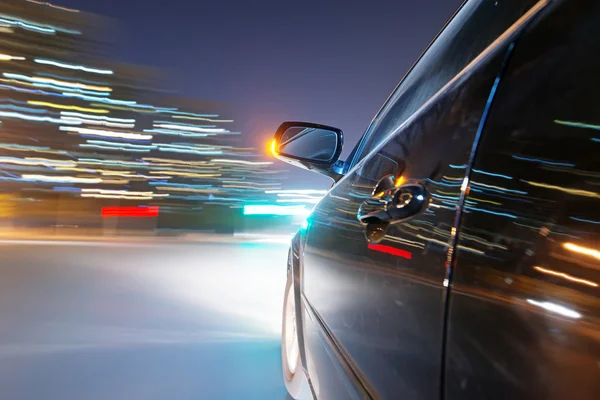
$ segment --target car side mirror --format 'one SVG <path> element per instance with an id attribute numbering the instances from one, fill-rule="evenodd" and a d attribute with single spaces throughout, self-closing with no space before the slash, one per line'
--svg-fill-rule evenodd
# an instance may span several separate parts
<path id="1" fill-rule="evenodd" d="M 278 159 L 296 166 L 323 174 L 337 180 L 342 176 L 337 162 L 341 153 L 343 144 L 343 132 L 339 129 L 317 124 L 301 122 L 285 122 L 278 129 L 271 144 L 271 151 Z"/>

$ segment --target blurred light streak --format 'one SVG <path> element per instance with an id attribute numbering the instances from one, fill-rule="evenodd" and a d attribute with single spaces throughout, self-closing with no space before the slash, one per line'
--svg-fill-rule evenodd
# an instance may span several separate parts
<path id="1" fill-rule="evenodd" d="M 277 148 L 277 144 L 276 139 L 272 139 L 271 143 L 270 144 L 270 151 L 273 156 L 277 156 L 278 155 Z"/>
<path id="2" fill-rule="evenodd" d="M 557 304 L 549 302 L 542 302 L 530 299 L 525 300 L 531 304 L 535 306 L 539 307 L 551 312 L 567 317 L 577 319 L 581 318 L 581 314 L 573 310 Z"/>
<path id="3" fill-rule="evenodd" d="M 111 137 L 118 138 L 140 140 L 148 140 L 152 139 L 153 135 L 148 135 L 133 133 L 113 131 L 93 129 L 89 128 L 67 127 L 62 126 L 58 129 L 65 131 L 74 132 L 81 134 L 97 136 Z"/>
<path id="4" fill-rule="evenodd" d="M 283 216 L 292 215 L 303 215 L 307 216 L 310 212 L 305 205 L 284 206 L 280 205 L 244 205 L 243 210 L 243 215 L 279 215 Z"/>
<path id="5" fill-rule="evenodd" d="M 78 10 L 64 7 L 51 4 L 51 3 L 34 0 L 26 0 L 26 1 L 40 5 L 42 5 L 61 10 L 63 11 L 75 13 L 79 13 L 80 11 Z"/>
<path id="6" fill-rule="evenodd" d="M 211 122 L 221 122 L 219 123 L 233 122 L 233 120 L 221 120 L 208 118 L 204 117 L 200 117 L 184 116 L 174 115 L 173 118 L 185 119 L 194 120 L 199 120 Z"/>
<path id="7" fill-rule="evenodd" d="M 587 280 L 579 278 L 574 277 L 565 273 L 560 272 L 548 269 L 538 266 L 534 266 L 534 269 L 542 273 L 551 275 L 563 278 L 570 281 L 583 284 L 594 287 L 598 287 L 598 284 L 594 282 Z"/>
<path id="8" fill-rule="evenodd" d="M 52 93 L 41 90 L 40 90 L 21 88 L 13 86 L 0 84 L 0 88 L 5 89 L 21 92 L 28 93 L 45 95 L 58 97 L 62 97 L 63 96 L 57 93 Z"/>
<path id="9" fill-rule="evenodd" d="M 322 199 L 317 199 L 297 198 L 293 198 L 291 199 L 277 199 L 276 202 L 281 203 L 302 203 L 317 204 Z"/>
<path id="10" fill-rule="evenodd" d="M 219 159 L 212 159 L 211 162 L 218 163 L 231 163 L 235 164 L 254 165 L 270 165 L 274 163 L 272 162 L 254 162 L 242 160 Z"/>
<path id="11" fill-rule="evenodd" d="M 55 176 L 39 175 L 35 175 L 25 174 L 20 177 L 25 180 L 45 182 L 75 183 L 83 183 L 88 184 L 95 183 L 99 183 L 103 182 L 103 179 L 97 178 L 86 178 L 67 176 Z"/>
<path id="12" fill-rule="evenodd" d="M 449 245 L 448 243 L 437 239 L 424 236 L 420 234 L 417 234 L 416 237 L 423 240 L 427 240 L 425 241 L 436 243 L 445 247 L 449 247 Z"/>
<path id="13" fill-rule="evenodd" d="M 205 193 L 214 193 L 219 192 L 215 189 L 197 189 L 186 187 L 175 187 L 161 186 L 157 186 L 156 188 L 157 190 L 172 191 L 184 192 Z"/>
<path id="14" fill-rule="evenodd" d="M 75 162 L 68 160 L 56 160 L 40 158 L 25 158 L 23 159 L 11 157 L 0 157 L 0 163 L 4 163 L 22 165 L 31 165 L 54 166 L 74 166 Z"/>
<path id="15" fill-rule="evenodd" d="M 489 200 L 486 200 L 473 197 L 469 197 L 469 199 L 478 202 L 482 202 L 496 205 L 501 206 L 502 204 L 502 203 Z"/>
<path id="16" fill-rule="evenodd" d="M 86 148 L 91 148 L 103 150 L 124 151 L 143 153 L 149 152 L 152 150 L 150 149 L 140 149 L 125 147 L 104 146 L 100 145 L 88 144 L 79 144 L 79 147 Z"/>
<path id="17" fill-rule="evenodd" d="M 71 82 L 48 78 L 38 77 L 12 73 L 3 73 L 4 77 L 23 80 L 30 82 L 37 83 L 48 83 L 67 88 L 71 88 L 86 89 L 93 91 L 100 92 L 111 92 L 112 90 L 110 87 L 104 86 L 89 85 L 77 82 Z M 0 60 L 2 56 L 0 53 Z"/>
<path id="18" fill-rule="evenodd" d="M 546 188 L 548 189 L 561 191 L 569 194 L 582 196 L 587 197 L 600 198 L 600 194 L 595 192 L 588 191 L 579 189 L 566 188 L 561 186 L 552 185 L 530 181 L 522 180 L 524 182 L 528 184 L 533 186 Z"/>
<path id="19" fill-rule="evenodd" d="M 574 217 L 568 217 L 571 219 L 577 221 L 589 223 L 596 224 L 600 224 L 600 221 L 595 221 L 587 219 L 580 218 Z"/>
<path id="20" fill-rule="evenodd" d="M 155 149 L 157 146 L 153 144 L 145 145 L 147 144 L 142 144 L 120 143 L 110 142 L 98 140 L 87 140 L 87 143 L 107 146 L 112 147 L 121 147 L 143 149 L 152 150 L 150 149 Z"/>
<path id="21" fill-rule="evenodd" d="M 86 158 L 81 158 L 77 160 L 78 164 L 92 164 L 113 165 L 117 166 L 136 167 L 144 167 L 148 165 L 147 163 L 131 161 L 111 160 L 106 160 Z"/>
<path id="22" fill-rule="evenodd" d="M 105 98 L 90 96 L 83 94 L 65 92 L 61 94 L 66 97 L 73 97 L 92 102 L 95 101 L 102 103 L 110 104 L 125 105 L 133 105 L 137 103 L 134 101 L 116 100 L 109 98 Z"/>
<path id="23" fill-rule="evenodd" d="M 151 196 L 132 196 L 120 195 L 98 194 L 85 194 L 81 193 L 80 197 L 87 198 L 111 199 L 134 200 L 151 200 L 154 198 Z"/>
<path id="24" fill-rule="evenodd" d="M 570 251 L 588 256 L 595 258 L 599 260 L 600 260 L 600 251 L 571 243 L 564 243 L 563 246 L 566 249 Z"/>
<path id="25" fill-rule="evenodd" d="M 195 177 L 198 178 L 217 177 L 223 175 L 221 174 L 201 174 L 185 172 L 175 171 L 150 171 L 150 174 L 165 174 L 177 176 Z"/>
<path id="26" fill-rule="evenodd" d="M 464 169 L 468 166 L 466 164 L 462 165 L 457 165 L 449 164 L 450 167 L 454 169 Z"/>
<path id="27" fill-rule="evenodd" d="M 505 179 L 509 179 L 509 180 L 513 179 L 513 177 L 506 175 L 499 174 L 497 173 L 493 173 L 481 170 L 475 169 L 472 171 L 478 173 L 495 177 L 499 177 Z"/>
<path id="28" fill-rule="evenodd" d="M 164 147 L 160 146 L 162 147 L 159 147 L 159 151 L 169 152 L 184 153 L 188 154 L 209 155 L 216 155 L 223 154 L 223 152 L 221 151 L 207 151 L 189 150 L 176 148 Z"/>
<path id="29" fill-rule="evenodd" d="M 46 34 L 56 34 L 56 29 L 46 26 L 33 24 L 22 20 L 16 20 L 7 19 L 5 15 L 0 15 L 0 23 L 6 24 L 10 26 L 17 26 L 28 30 Z"/>
<path id="30" fill-rule="evenodd" d="M 164 113 L 167 113 L 175 115 L 182 115 L 200 117 L 206 118 L 204 117 L 215 118 L 220 116 L 217 114 L 200 114 L 187 112 L 179 111 L 175 108 L 171 109 L 165 109 Z"/>
<path id="31" fill-rule="evenodd" d="M 112 75 L 114 72 L 110 70 L 106 70 L 88 67 L 80 65 L 69 64 L 51 60 L 41 59 L 35 58 L 34 62 L 42 64 L 50 65 L 62 68 L 75 70 L 79 70 L 92 73 Z"/>
<path id="32" fill-rule="evenodd" d="M 11 61 L 15 60 L 19 61 L 26 60 L 26 58 L 24 57 L 8 55 L 9 54 L 0 53 L 0 61 Z"/>
<path id="33" fill-rule="evenodd" d="M 368 249 L 388 254 L 405 258 L 410 260 L 412 257 L 412 253 L 408 251 L 400 249 L 390 246 L 379 244 L 368 244 Z"/>
<path id="34" fill-rule="evenodd" d="M 304 189 L 299 190 L 282 189 L 280 190 L 268 190 L 264 192 L 267 194 L 287 193 L 300 194 L 320 194 L 325 195 L 327 192 L 327 190 Z"/>
<path id="35" fill-rule="evenodd" d="M 26 103 L 33 105 L 37 105 L 60 109 L 69 110 L 75 110 L 85 112 L 97 113 L 102 114 L 109 113 L 109 110 L 99 109 L 85 108 L 76 106 L 45 102 L 41 101 L 36 101 L 30 100 Z"/>
<path id="36" fill-rule="evenodd" d="M 49 110 L 42 109 L 38 109 L 26 107 L 22 107 L 16 106 L 12 104 L 2 104 L 1 106 L 0 104 L 0 109 L 8 109 L 21 112 L 25 112 L 42 114 L 46 114 L 50 112 Z"/>
<path id="37" fill-rule="evenodd" d="M 153 133 L 159 133 L 169 135 L 173 135 L 185 137 L 202 137 L 213 136 L 216 134 L 202 133 L 188 133 L 180 131 L 167 130 L 163 129 L 144 129 L 144 132 Z"/>
<path id="38" fill-rule="evenodd" d="M 67 121 L 77 121 L 83 124 L 96 125 L 119 128 L 134 128 L 136 124 L 127 123 L 129 124 L 103 121 L 101 120 L 85 119 L 77 117 L 62 116 L 62 120 Z"/>
<path id="39" fill-rule="evenodd" d="M 172 124 L 155 124 L 156 127 L 169 129 L 174 130 L 188 131 L 206 133 L 225 133 L 230 131 L 223 128 L 205 128 L 189 126 L 183 126 Z"/>
<path id="40" fill-rule="evenodd" d="M 469 247 L 462 245 L 458 245 L 457 248 L 459 248 L 461 250 L 469 252 L 480 255 L 485 255 L 485 252 L 471 247 Z"/>
<path id="41" fill-rule="evenodd" d="M 40 122 L 48 122 L 58 124 L 77 125 L 81 125 L 81 122 L 75 121 L 64 121 L 64 120 L 51 117 L 43 116 L 37 116 L 24 114 L 16 112 L 8 112 L 0 111 L 0 117 L 20 119 L 29 121 Z"/>
<path id="42" fill-rule="evenodd" d="M 87 119 L 102 120 L 102 121 L 122 123 L 135 123 L 137 120 L 129 118 L 131 119 L 116 118 L 104 116 L 100 116 L 80 113 L 67 111 L 61 111 L 60 114 L 65 116 L 76 117 Z"/>
<path id="43" fill-rule="evenodd" d="M 101 216 L 105 218 L 112 217 L 157 217 L 159 214 L 159 206 L 149 206 L 147 207 L 103 207 L 101 210 Z"/>
<path id="44" fill-rule="evenodd" d="M 123 190 L 96 189 L 81 189 L 82 194 L 80 195 L 83 197 L 100 197 L 112 196 L 109 198 L 132 199 L 151 199 L 157 197 L 166 197 L 170 195 L 166 194 L 162 194 L 151 192 L 139 192 Z"/>
<path id="45" fill-rule="evenodd" d="M 508 218 L 517 219 L 518 217 L 514 215 L 506 213 L 498 212 L 480 208 L 478 207 L 466 206 L 467 209 L 486 213 L 494 215 L 508 217 Z"/>
<path id="46" fill-rule="evenodd" d="M 576 164 L 558 162 L 550 161 L 539 159 L 534 158 L 524 157 L 514 155 L 511 157 L 520 160 L 534 162 L 550 165 L 564 166 L 569 167 L 574 167 L 575 165 Z"/>
<path id="47" fill-rule="evenodd" d="M 597 130 L 600 130 L 600 125 L 596 125 L 578 122 L 574 122 L 558 120 L 554 120 L 555 123 L 562 125 L 573 127 L 581 128 L 585 128 Z"/>
<path id="48" fill-rule="evenodd" d="M 483 190 L 493 189 L 500 192 L 513 193 L 525 195 L 529 193 L 523 191 L 505 188 L 503 187 L 485 184 L 473 181 L 470 183 L 477 188 L 481 187 L 486 188 Z"/>

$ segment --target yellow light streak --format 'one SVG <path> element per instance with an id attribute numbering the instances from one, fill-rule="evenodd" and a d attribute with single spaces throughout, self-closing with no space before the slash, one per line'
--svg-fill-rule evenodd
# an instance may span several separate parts
<path id="1" fill-rule="evenodd" d="M 22 60 L 26 60 L 26 58 L 24 57 L 14 56 L 6 54 L 0 53 L 0 61 L 5 61 Z"/>
<path id="2" fill-rule="evenodd" d="M 564 243 L 563 246 L 566 249 L 573 252 L 589 256 L 597 259 L 600 260 L 600 251 L 571 243 Z"/>
<path id="3" fill-rule="evenodd" d="M 523 181 L 533 186 L 547 188 L 547 189 L 556 190 L 575 195 L 578 195 L 586 197 L 600 198 L 600 193 L 593 192 L 584 190 L 570 188 L 566 188 L 561 186 L 551 185 L 542 183 L 527 181 Z"/>
<path id="4" fill-rule="evenodd" d="M 565 273 L 560 272 L 548 269 L 538 266 L 534 266 L 534 269 L 545 274 L 547 274 L 563 278 L 570 281 L 583 284 L 594 287 L 598 287 L 598 284 L 592 281 L 574 277 Z"/>
<path id="5" fill-rule="evenodd" d="M 59 104 L 46 102 L 29 100 L 27 103 L 32 105 L 36 105 L 59 109 L 71 110 L 75 110 L 85 112 L 95 113 L 100 114 L 104 114 L 109 113 L 109 110 L 102 109 L 98 109 L 86 108 L 76 106 Z"/>

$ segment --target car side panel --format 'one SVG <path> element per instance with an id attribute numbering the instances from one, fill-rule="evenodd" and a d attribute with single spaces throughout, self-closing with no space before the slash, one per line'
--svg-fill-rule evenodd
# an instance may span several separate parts
<path id="1" fill-rule="evenodd" d="M 372 397 L 393 399 L 401 397 L 438 399 L 440 387 L 443 330 L 446 290 L 444 283 L 447 276 L 446 263 L 451 244 L 459 194 L 477 130 L 509 43 L 496 48 L 466 74 L 452 83 L 436 100 L 423 109 L 393 137 L 337 184 L 316 208 L 309 220 L 307 240 L 303 255 L 303 296 L 332 343 L 343 355 L 351 371 Z M 368 245 L 363 227 L 356 219 L 356 213 L 361 203 L 371 195 L 378 181 L 388 174 L 394 174 L 399 183 L 421 183 L 428 189 L 432 200 L 427 210 L 410 221 L 390 226 L 385 240 L 377 245 Z M 321 388 L 324 398 L 335 398 L 335 386 L 325 386 L 327 390 Z M 307 353 L 318 351 L 315 342 L 306 339 Z M 318 372 L 320 365 L 312 366 L 308 358 L 308 370 Z M 315 364 L 325 361 L 313 358 Z"/>
<path id="2" fill-rule="evenodd" d="M 455 270 L 451 284 L 445 389 L 445 399 L 600 399 L 600 32 L 600 3 L 596 0 L 558 1 L 519 39 L 490 111 L 472 170 L 459 237 Z"/>

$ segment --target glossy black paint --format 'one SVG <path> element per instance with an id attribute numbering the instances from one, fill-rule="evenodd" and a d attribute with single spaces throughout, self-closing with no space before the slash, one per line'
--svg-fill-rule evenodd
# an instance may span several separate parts
<path id="1" fill-rule="evenodd" d="M 600 399 L 600 140 L 600 3 L 596 1 L 566 1 L 556 4 L 520 38 L 499 86 L 470 175 L 469 192 L 460 230 L 450 301 L 445 399 L 481 398 L 490 399 Z"/>
<path id="2" fill-rule="evenodd" d="M 468 161 L 479 122 L 506 51 L 506 46 L 497 49 L 497 53 L 471 72 L 468 77 L 455 83 L 431 106 L 423 110 L 390 141 L 352 173 L 337 184 L 318 206 L 309 219 L 306 244 L 304 249 L 303 292 L 307 301 L 324 324 L 350 365 L 372 397 L 415 396 L 419 398 L 436 398 L 439 394 L 439 378 L 441 374 L 442 342 L 447 251 L 456 214 L 455 206 L 444 204 L 446 195 L 440 192 L 459 191 L 465 171 L 453 169 L 448 165 L 461 165 Z M 390 173 L 406 184 L 420 185 L 431 193 L 432 200 L 428 208 L 409 221 L 389 226 L 385 238 L 378 244 L 369 243 L 365 237 L 365 227 L 357 220 L 356 215 L 363 202 L 370 197 L 380 179 Z"/>
<path id="3" fill-rule="evenodd" d="M 387 138 L 338 182 L 316 208 L 294 243 L 298 315 L 302 325 L 302 361 L 317 399 L 377 398 L 454 399 L 600 399 L 600 159 L 600 3 L 590 0 L 523 2 L 501 15 L 522 18 L 472 64 L 400 126 L 388 131 Z M 423 188 L 429 204 L 396 224 L 386 224 L 378 239 L 370 242 L 364 230 L 380 221 L 356 219 L 361 207 L 382 205 L 377 194 L 407 185 Z M 377 117 L 389 122 L 397 108 L 392 100 Z"/>

